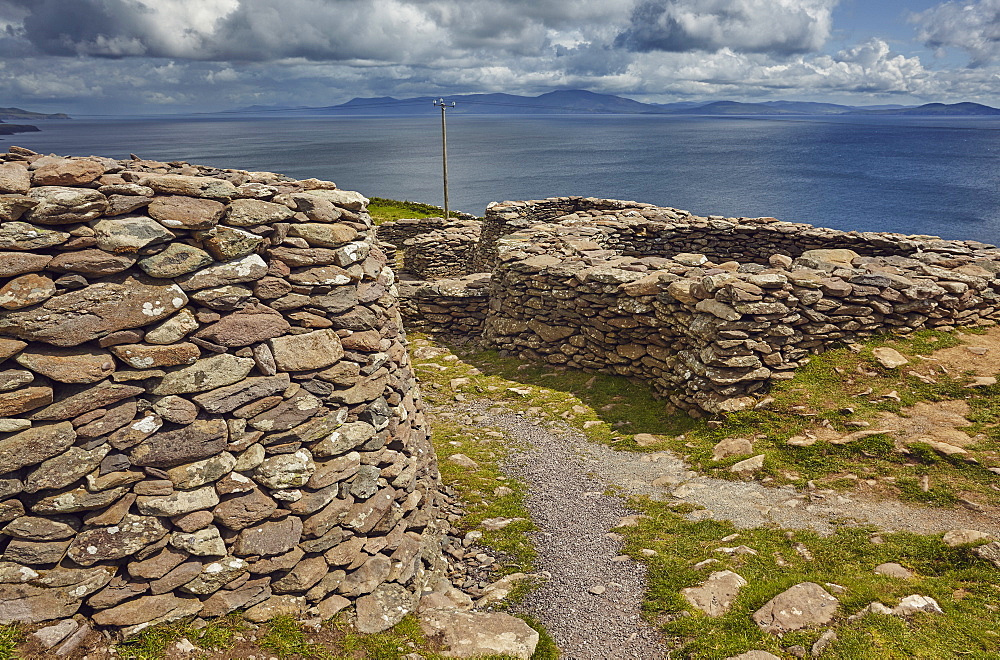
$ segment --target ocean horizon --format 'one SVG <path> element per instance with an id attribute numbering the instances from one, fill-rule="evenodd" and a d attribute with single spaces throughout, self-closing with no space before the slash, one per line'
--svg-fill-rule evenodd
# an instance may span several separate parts
<path id="1" fill-rule="evenodd" d="M 1000 243 L 1000 117 L 789 116 L 785 117 L 578 115 L 456 115 L 448 121 L 450 208 L 481 216 L 489 202 L 576 195 L 632 200 L 685 209 L 701 215 L 768 217 L 849 231 L 885 231 Z M 430 111 L 426 117 L 275 117 L 217 115 L 85 118 L 35 122 L 43 131 L 4 137 L 7 142 L 45 153 L 126 158 L 131 152 L 148 159 L 283 173 L 297 178 L 318 177 L 363 194 L 442 205 L 440 115 Z"/>

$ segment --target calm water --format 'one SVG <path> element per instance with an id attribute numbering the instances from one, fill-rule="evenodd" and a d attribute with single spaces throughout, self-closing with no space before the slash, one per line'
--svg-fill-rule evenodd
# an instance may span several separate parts
<path id="1" fill-rule="evenodd" d="M 768 216 L 842 229 L 928 234 L 1000 243 L 1000 118 L 802 118 L 788 119 L 628 116 L 452 116 L 448 119 L 451 207 L 480 215 L 489 201 L 582 195 L 638 200 L 687 209 L 703 215 Z M 123 158 L 131 152 L 152 160 L 181 160 L 223 167 L 269 170 L 296 176 L 325 178 L 368 195 L 441 204 L 439 114 L 416 118 L 175 118 L 41 122 L 42 132 L 8 137 L 5 141 L 43 152 Z"/>

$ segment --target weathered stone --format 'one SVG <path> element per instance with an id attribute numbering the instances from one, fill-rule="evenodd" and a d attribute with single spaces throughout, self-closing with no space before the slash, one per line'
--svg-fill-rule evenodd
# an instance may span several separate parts
<path id="1" fill-rule="evenodd" d="M 202 353 L 196 344 L 188 343 L 178 343 L 169 345 L 131 344 L 116 345 L 110 348 L 111 352 L 118 358 L 134 368 L 139 369 L 144 369 L 182 365 L 187 365 L 195 363 Z"/>
<path id="2" fill-rule="evenodd" d="M 152 190 L 142 186 L 137 186 L 138 189 L 148 190 L 150 194 L 137 195 L 133 194 L 124 195 L 111 193 L 102 189 L 100 191 L 108 197 L 108 207 L 105 212 L 105 216 L 117 216 L 132 213 L 145 208 L 153 201 Z"/>
<path id="3" fill-rule="evenodd" d="M 226 546 L 217 527 L 211 526 L 191 533 L 176 532 L 171 535 L 170 544 L 176 548 L 197 556 L 226 556 Z"/>
<path id="4" fill-rule="evenodd" d="M 208 232 L 198 233 L 204 247 L 217 261 L 227 261 L 254 253 L 266 241 L 262 236 L 238 229 L 219 226 Z"/>
<path id="5" fill-rule="evenodd" d="M 70 234 L 22 222 L 0 222 L 0 249 L 22 251 L 49 248 L 63 244 L 70 239 Z M 0 219 L 11 219 L 4 217 L 4 198 L 0 195 Z"/>
<path id="6" fill-rule="evenodd" d="M 3 556 L 5 560 L 24 565 L 36 565 L 54 564 L 61 560 L 71 542 L 70 540 L 54 541 L 33 541 L 14 539 L 8 543 Z"/>
<path id="7" fill-rule="evenodd" d="M 120 254 L 133 254 L 144 247 L 169 241 L 176 236 L 154 220 L 145 216 L 136 215 L 110 218 L 104 218 L 94 224 L 93 228 L 95 232 L 96 244 L 99 249 L 108 252 Z M 142 260 L 138 263 L 142 267 Z"/>
<path id="8" fill-rule="evenodd" d="M 92 618 L 98 625 L 118 628 L 138 626 L 143 624 L 147 626 L 177 620 L 198 613 L 201 608 L 201 602 L 196 598 L 180 598 L 171 594 L 162 594 L 141 597 L 106 610 L 95 612 Z"/>
<path id="9" fill-rule="evenodd" d="M 289 230 L 289 235 L 302 238 L 308 242 L 310 246 L 325 248 L 335 248 L 355 240 L 357 236 L 357 231 L 347 225 L 337 224 L 304 223 L 292 225 Z"/>
<path id="10" fill-rule="evenodd" d="M 464 612 L 445 609 L 433 609 L 420 614 L 421 627 L 428 638 L 443 645 L 452 657 L 475 657 L 487 655 L 503 655 L 528 660 L 535 651 L 539 638 L 538 633 L 520 619 L 504 613 Z M 394 607 L 382 607 L 378 609 L 391 611 L 373 618 L 373 625 L 368 623 L 367 609 L 371 606 L 368 602 L 358 604 L 358 627 L 373 632 L 391 627 L 402 610 L 404 615 L 413 609 L 413 603 L 408 603 L 397 585 L 386 585 L 387 590 L 392 587 L 398 602 Z"/>
<path id="11" fill-rule="evenodd" d="M 243 529 L 237 537 L 233 545 L 233 554 L 241 556 L 270 556 L 279 555 L 287 552 L 296 546 L 301 538 L 303 526 L 301 519 L 294 516 L 290 516 L 280 521 L 264 523 L 260 525 Z"/>
<path id="12" fill-rule="evenodd" d="M 35 465 L 64 451 L 72 445 L 77 437 L 70 422 L 39 425 L 0 440 L 0 474 L 5 474 L 26 466 Z"/>
<path id="13" fill-rule="evenodd" d="M 278 616 L 286 616 L 294 618 L 301 617 L 306 607 L 306 601 L 302 596 L 282 595 L 276 595 L 246 610 L 243 617 L 252 622 L 261 623 L 270 620 Z"/>
<path id="14" fill-rule="evenodd" d="M 74 513 L 99 509 L 103 509 L 119 501 L 126 492 L 125 488 L 120 487 L 92 493 L 81 487 L 63 491 L 41 498 L 30 507 L 32 511 L 41 515 L 48 515 L 62 513 Z"/>
<path id="15" fill-rule="evenodd" d="M 227 451 L 203 460 L 171 468 L 166 472 L 176 488 L 183 489 L 193 489 L 216 481 L 233 470 L 236 463 L 235 457 Z"/>
<path id="16" fill-rule="evenodd" d="M 68 383 L 94 383 L 105 379 L 115 371 L 115 361 L 107 351 L 90 349 L 65 349 L 40 346 L 32 346 L 18 355 L 15 359 L 20 365 L 59 382 Z"/>
<path id="17" fill-rule="evenodd" d="M 350 274 L 345 270 L 336 266 L 319 266 L 291 273 L 287 279 L 294 284 L 302 286 L 342 286 L 350 283 L 353 279 Z"/>
<path id="18" fill-rule="evenodd" d="M 225 449 L 228 436 L 228 430 L 224 420 L 198 420 L 187 426 L 176 430 L 159 433 L 136 446 L 128 453 L 133 465 L 160 467 L 171 467 L 217 455 Z"/>
<path id="19" fill-rule="evenodd" d="M 200 359 L 190 365 L 168 373 L 159 384 L 152 389 L 152 394 L 163 395 L 172 395 L 207 391 L 233 384 L 242 380 L 247 376 L 255 364 L 253 358 L 239 358 L 227 353 L 223 353 Z"/>
<path id="20" fill-rule="evenodd" d="M 139 267 L 151 276 L 161 278 L 173 278 L 191 273 L 212 263 L 213 259 L 208 253 L 198 248 L 181 243 L 171 243 L 165 250 L 138 261 Z"/>
<path id="21" fill-rule="evenodd" d="M 51 490 L 64 488 L 96 469 L 111 449 L 106 444 L 90 450 L 77 446 L 71 447 L 64 452 L 43 462 L 25 478 L 25 492 L 32 493 L 47 489 Z"/>
<path id="22" fill-rule="evenodd" d="M 240 608 L 247 608 L 267 599 L 271 594 L 267 584 L 267 578 L 249 581 L 243 586 L 233 590 L 219 590 L 203 602 L 203 608 L 200 614 L 203 617 L 211 617 L 222 616 Z"/>
<path id="23" fill-rule="evenodd" d="M 5 194 L 0 196 L 0 221 L 16 221 L 23 216 L 25 213 L 38 206 L 39 201 L 28 196 L 17 194 Z M 14 245 L 3 245 L 10 249 L 33 249 L 30 247 L 26 247 L 20 248 Z M 42 244 L 37 244 L 33 247 L 42 247 Z M 4 241 L 0 239 L 0 245 Z"/>
<path id="24" fill-rule="evenodd" d="M 225 311 L 232 311 L 238 309 L 248 303 L 252 297 L 253 293 L 250 287 L 242 285 L 230 285 L 199 290 L 192 293 L 191 298 L 201 304 L 214 310 Z"/>
<path id="25" fill-rule="evenodd" d="M 75 389 L 69 395 L 30 415 L 31 420 L 61 420 L 75 418 L 85 413 L 101 408 L 105 408 L 124 399 L 144 393 L 144 388 L 106 381 L 102 382 L 89 388 Z"/>
<path id="26" fill-rule="evenodd" d="M 22 194 L 28 192 L 31 186 L 31 177 L 27 168 L 16 162 L 8 162 L 4 163 L 0 163 L 0 193 L 5 194 Z"/>
<path id="27" fill-rule="evenodd" d="M 0 288 L 0 307 L 10 310 L 14 310 L 38 304 L 50 298 L 57 292 L 52 280 L 46 276 L 30 273 L 15 278 L 9 281 Z"/>
<path id="28" fill-rule="evenodd" d="M 11 277 L 43 270 L 52 259 L 52 256 L 23 252 L 0 252 L 0 277 Z"/>
<path id="29" fill-rule="evenodd" d="M 271 587 L 274 593 L 303 593 L 321 580 L 328 572 L 328 565 L 322 556 L 317 556 L 300 561 L 289 573 L 272 583 Z"/>
<path id="30" fill-rule="evenodd" d="M 182 586 L 180 591 L 198 595 L 206 595 L 214 593 L 237 578 L 249 572 L 248 562 L 240 558 L 229 556 L 220 560 L 205 564 L 198 577 Z"/>
<path id="31" fill-rule="evenodd" d="M 255 253 L 229 261 L 210 266 L 178 277 L 177 281 L 184 290 L 189 291 L 254 281 L 264 276 L 267 272 L 267 266 L 260 256 Z"/>
<path id="32" fill-rule="evenodd" d="M 355 503 L 344 519 L 344 526 L 355 530 L 360 533 L 365 534 L 371 531 L 390 511 L 395 497 L 395 491 L 391 488 L 384 488 L 367 500 Z"/>
<path id="33" fill-rule="evenodd" d="M 16 433 L 31 427 L 31 421 L 29 420 L 17 418 L 0 418 L 0 433 Z"/>
<path id="34" fill-rule="evenodd" d="M 228 413 L 250 402 L 282 392 L 289 386 L 290 382 L 288 375 L 284 373 L 276 376 L 247 378 L 235 384 L 218 388 L 206 393 L 197 395 L 193 398 L 196 403 L 207 412 L 215 414 Z"/>
<path id="35" fill-rule="evenodd" d="M 376 432 L 374 426 L 365 422 L 351 422 L 341 426 L 313 448 L 314 455 L 318 457 L 325 457 L 336 456 L 354 450 L 375 436 Z"/>
<path id="36" fill-rule="evenodd" d="M 119 330 L 141 327 L 171 315 L 187 303 L 187 297 L 181 289 L 174 284 L 139 276 L 120 274 L 98 283 L 50 299 L 40 306 L 25 310 L 0 315 L 0 332 L 25 340 L 40 341 L 59 346 L 75 346 Z"/>
<path id="37" fill-rule="evenodd" d="M 198 332 L 195 336 L 226 347 L 243 347 L 283 335 L 291 328 L 290 324 L 276 311 L 263 305 L 252 305 L 227 316 Z"/>
<path id="38" fill-rule="evenodd" d="M 5 624 L 18 623 L 29 624 L 52 620 L 67 619 L 73 616 L 80 607 L 82 599 L 106 585 L 113 575 L 113 571 L 104 567 L 83 571 L 77 571 L 67 585 L 62 581 L 57 584 L 0 584 L 0 623 Z"/>
<path id="39" fill-rule="evenodd" d="M 957 547 L 961 545 L 974 543 L 991 538 L 991 535 L 978 530 L 964 529 L 954 529 L 945 533 L 942 539 L 944 543 L 950 547 Z"/>
<path id="40" fill-rule="evenodd" d="M 705 582 L 697 587 L 690 587 L 681 590 L 681 595 L 693 606 L 712 617 L 717 617 L 727 613 L 741 588 L 747 584 L 746 580 L 736 573 L 727 570 L 712 573 Z"/>
<path id="41" fill-rule="evenodd" d="M 31 174 L 31 183 L 36 186 L 82 186 L 93 182 L 106 171 L 104 165 L 95 160 L 85 159 L 57 159 L 48 162 L 34 170 Z"/>
<path id="42" fill-rule="evenodd" d="M 198 329 L 199 325 L 194 315 L 190 309 L 186 308 L 181 310 L 176 314 L 146 333 L 144 338 L 147 343 L 164 345 L 176 343 L 192 332 Z"/>
<path id="43" fill-rule="evenodd" d="M 181 196 L 167 196 L 155 198 L 149 205 L 147 211 L 152 218 L 169 228 L 175 229 L 202 230 L 214 227 L 225 212 L 225 205 L 217 201 Z"/>
<path id="44" fill-rule="evenodd" d="M 149 584 L 149 592 L 156 595 L 173 592 L 184 585 L 197 578 L 200 574 L 202 570 L 202 564 L 196 560 L 192 560 L 183 563 L 170 571 L 165 575 Z"/>
<path id="45" fill-rule="evenodd" d="M 117 449 L 122 450 L 132 447 L 141 442 L 160 429 L 163 424 L 163 419 L 148 410 L 144 415 L 126 426 L 112 433 L 109 437 L 110 444 Z"/>
<path id="46" fill-rule="evenodd" d="M 360 596 L 371 592 L 388 578 L 392 567 L 391 560 L 383 555 L 376 555 L 371 557 L 361 566 L 353 571 L 349 571 L 337 590 L 340 594 L 350 598 Z"/>
<path id="47" fill-rule="evenodd" d="M 277 503 L 257 488 L 248 493 L 239 495 L 224 501 L 213 509 L 214 519 L 222 525 L 232 530 L 239 531 L 266 519 L 277 510 Z"/>
<path id="48" fill-rule="evenodd" d="M 26 516 L 21 516 L 3 528 L 2 533 L 14 538 L 39 541 L 65 540 L 72 537 L 77 533 L 79 526 L 78 522 L 69 523 L 54 519 Z"/>
<path id="49" fill-rule="evenodd" d="M 249 422 L 252 427 L 261 431 L 285 431 L 297 426 L 322 410 L 324 410 L 322 401 L 308 392 L 300 392 L 282 403 L 253 417 Z"/>
<path id="50" fill-rule="evenodd" d="M 225 220 L 227 224 L 240 227 L 262 225 L 269 225 L 274 223 L 287 221 L 294 217 L 294 212 L 285 205 L 252 199 L 235 199 L 230 205 Z"/>
<path id="51" fill-rule="evenodd" d="M 1000 542 L 996 541 L 991 542 L 972 549 L 972 552 L 979 557 L 991 563 L 998 568 L 1000 568 Z"/>
<path id="52" fill-rule="evenodd" d="M 898 616 L 908 616 L 920 612 L 942 614 L 944 613 L 935 599 L 917 594 L 912 594 L 901 599 L 898 605 L 891 610 L 892 614 Z"/>
<path id="53" fill-rule="evenodd" d="M 162 417 L 166 421 L 178 424 L 187 425 L 195 421 L 198 413 L 198 407 L 190 401 L 179 396 L 173 395 L 168 395 L 157 401 L 154 405 L 154 411 Z"/>
<path id="54" fill-rule="evenodd" d="M 887 563 L 882 563 L 875 567 L 874 572 L 876 574 L 901 579 L 909 579 L 913 577 L 913 572 L 899 564 L 895 562 L 889 562 Z"/>
<path id="55" fill-rule="evenodd" d="M 206 510 L 200 510 L 171 518 L 171 523 L 177 527 L 181 532 L 193 532 L 211 525 L 214 519 L 212 513 Z"/>
<path id="56" fill-rule="evenodd" d="M 163 548 L 154 555 L 144 560 L 128 563 L 128 571 L 131 576 L 148 579 L 159 579 L 168 573 L 189 558 L 190 554 L 168 546 Z"/>
<path id="57" fill-rule="evenodd" d="M 354 450 L 349 453 L 317 464 L 317 470 L 310 479 L 307 485 L 311 488 L 321 489 L 353 476 L 360 469 L 361 461 L 360 454 Z"/>
<path id="58" fill-rule="evenodd" d="M 880 364 L 887 368 L 896 368 L 909 363 L 909 360 L 903 356 L 897 351 L 888 347 L 877 347 L 872 350 L 873 355 Z"/>
<path id="59" fill-rule="evenodd" d="M 27 347 L 27 343 L 18 340 L 0 337 L 0 362 L 15 355 L 26 347 Z"/>
<path id="60" fill-rule="evenodd" d="M 304 486 L 309 480 L 316 468 L 315 464 L 309 451 L 305 449 L 300 449 L 292 454 L 279 454 L 266 459 L 254 470 L 253 475 L 254 480 L 266 487 L 274 489 L 286 489 Z"/>
<path id="61" fill-rule="evenodd" d="M 46 225 L 56 225 L 88 222 L 102 215 L 108 206 L 107 198 L 95 190 L 83 188 L 73 188 L 54 186 L 41 186 L 30 190 L 27 195 L 40 203 L 28 211 L 25 217 L 29 222 Z"/>
<path id="62" fill-rule="evenodd" d="M 177 195 L 215 199 L 227 199 L 237 195 L 236 187 L 230 182 L 222 179 L 208 177 L 170 174 L 161 175 L 143 175 L 137 182 L 141 185 L 148 186 L 158 193 L 169 195 Z"/>
<path id="63" fill-rule="evenodd" d="M 67 619 L 38 630 L 30 635 L 30 639 L 39 644 L 46 650 L 51 649 L 76 631 L 80 627 L 80 623 L 73 619 Z"/>
<path id="64" fill-rule="evenodd" d="M 806 582 L 792 587 L 770 600 L 751 617 L 763 630 L 772 634 L 779 634 L 828 623 L 834 616 L 839 606 L 839 601 L 816 583 Z"/>
<path id="65" fill-rule="evenodd" d="M 133 266 L 137 260 L 133 257 L 122 255 L 115 255 L 99 249 L 88 249 L 79 251 L 67 252 L 55 256 L 47 266 L 47 269 L 59 272 L 74 272 L 92 276 L 116 274 Z"/>
<path id="66" fill-rule="evenodd" d="M 762 469 L 765 458 L 765 455 L 761 454 L 738 462 L 730 467 L 728 471 L 735 473 L 747 473 L 756 471 Z"/>
<path id="67" fill-rule="evenodd" d="M 34 379 L 34 374 L 29 371 L 12 369 L 0 371 L 0 392 L 5 392 L 15 390 L 23 386 L 31 383 Z"/>
<path id="68" fill-rule="evenodd" d="M 67 553 L 70 558 L 82 566 L 89 566 L 98 562 L 116 560 L 131 556 L 143 548 L 163 538 L 168 530 L 158 518 L 126 514 L 120 523 L 115 526 L 84 530 L 75 537 Z"/>
<path id="69" fill-rule="evenodd" d="M 343 349 L 336 333 L 329 329 L 325 329 L 302 334 L 280 337 L 269 340 L 268 344 L 274 356 L 278 369 L 284 371 L 300 371 L 325 368 L 337 362 L 343 357 Z"/>
<path id="70" fill-rule="evenodd" d="M 53 395 L 51 387 L 28 387 L 11 391 L 0 393 L 0 416 L 18 415 L 35 409 L 47 404 L 51 403 Z"/>
<path id="71" fill-rule="evenodd" d="M 280 555 L 267 558 L 259 558 L 251 563 L 251 573 L 258 574 L 264 575 L 279 572 L 284 572 L 290 570 L 302 560 L 305 555 L 304 550 L 300 547 L 295 547 L 290 550 Z"/>

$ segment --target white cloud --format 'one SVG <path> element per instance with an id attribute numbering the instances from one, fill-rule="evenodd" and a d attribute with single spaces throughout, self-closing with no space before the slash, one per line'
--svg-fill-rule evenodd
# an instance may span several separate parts
<path id="1" fill-rule="evenodd" d="M 978 0 L 964 3 L 949 1 L 922 12 L 912 15 L 910 20 L 920 27 L 920 39 L 929 47 L 940 50 L 949 47 L 957 48 L 965 51 L 969 54 L 971 63 L 975 66 L 982 66 L 1000 58 L 1000 0 Z"/>

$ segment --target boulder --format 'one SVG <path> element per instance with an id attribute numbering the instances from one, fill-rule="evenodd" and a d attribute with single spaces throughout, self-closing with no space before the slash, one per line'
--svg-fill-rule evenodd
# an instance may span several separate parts
<path id="1" fill-rule="evenodd" d="M 422 630 L 429 639 L 446 647 L 450 656 L 465 658 L 487 655 L 503 655 L 529 660 L 534 652 L 539 640 L 539 634 L 522 620 L 505 613 L 467 612 L 445 609 L 433 609 L 421 613 L 419 617 Z M 363 604 L 364 598 L 358 601 L 358 616 L 360 625 L 362 607 L 366 607 L 367 603 Z M 394 608 L 396 613 L 404 607 L 405 603 Z M 385 621 L 384 613 L 378 620 Z"/>
<path id="2" fill-rule="evenodd" d="M 681 594 L 691 605 L 712 617 L 717 617 L 727 613 L 741 588 L 746 585 L 747 581 L 735 572 L 726 570 L 712 573 L 705 582 L 698 586 L 682 589 Z"/>
<path id="3" fill-rule="evenodd" d="M 805 582 L 796 585 L 776 596 L 753 614 L 752 618 L 761 629 L 772 634 L 778 634 L 826 624 L 832 619 L 839 607 L 839 601 L 816 583 Z"/>

